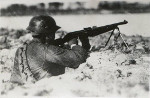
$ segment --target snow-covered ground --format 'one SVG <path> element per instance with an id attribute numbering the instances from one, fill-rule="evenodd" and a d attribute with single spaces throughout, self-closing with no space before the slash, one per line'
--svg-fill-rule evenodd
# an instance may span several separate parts
<path id="1" fill-rule="evenodd" d="M 150 58 L 149 53 L 144 53 L 147 52 L 143 49 L 145 48 L 140 48 L 136 47 L 134 52 L 126 54 L 115 48 L 110 48 L 98 49 L 98 51 L 94 51 L 90 53 L 89 52 L 89 56 L 86 61 L 86 62 L 80 65 L 79 68 L 75 69 L 66 68 L 66 70 L 65 74 L 59 76 L 55 76 L 50 78 L 46 78 L 39 81 L 34 84 L 27 84 L 20 86 L 10 83 L 9 81 L 12 69 L 15 53 L 16 49 L 26 40 L 30 40 L 33 38 L 28 34 L 23 36 L 22 36 L 18 39 L 14 39 L 9 42 L 11 46 L 10 48 L 6 49 L 1 49 L 0 52 L 0 80 L 2 81 L 0 85 L 1 93 L 2 97 L 3 95 L 14 96 L 43 96 L 72 97 L 111 97 L 129 97 L 148 98 L 149 90 L 149 74 Z M 97 44 L 92 40 L 91 44 Z M 142 46 L 139 42 L 138 46 Z"/>

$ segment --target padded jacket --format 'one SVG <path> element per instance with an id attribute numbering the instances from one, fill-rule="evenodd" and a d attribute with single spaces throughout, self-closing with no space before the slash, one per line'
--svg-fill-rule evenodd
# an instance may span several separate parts
<path id="1" fill-rule="evenodd" d="M 76 68 L 82 63 L 86 61 L 87 55 L 87 51 L 81 46 L 77 45 L 73 47 L 71 48 L 73 49 L 66 49 L 53 45 L 49 45 L 41 43 L 38 41 L 36 41 L 32 40 L 32 41 L 25 44 L 16 51 L 16 52 L 13 69 L 11 77 L 11 82 L 21 83 L 32 82 L 39 80 L 45 77 L 57 76 L 58 75 L 65 73 L 65 67 Z"/>

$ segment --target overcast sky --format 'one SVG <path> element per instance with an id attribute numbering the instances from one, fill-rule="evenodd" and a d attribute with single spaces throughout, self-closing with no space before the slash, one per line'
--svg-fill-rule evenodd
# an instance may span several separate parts
<path id="1" fill-rule="evenodd" d="M 96 4 L 100 1 L 121 1 L 134 2 L 138 2 L 145 3 L 149 2 L 150 4 L 150 0 L 0 0 L 0 8 L 7 7 L 8 5 L 16 3 L 20 4 L 24 4 L 29 5 L 41 3 L 41 2 L 46 3 L 55 1 L 56 3 L 56 1 L 65 2 L 72 2 L 81 1 L 90 2 L 88 3 L 92 5 L 90 6 L 96 6 Z"/>

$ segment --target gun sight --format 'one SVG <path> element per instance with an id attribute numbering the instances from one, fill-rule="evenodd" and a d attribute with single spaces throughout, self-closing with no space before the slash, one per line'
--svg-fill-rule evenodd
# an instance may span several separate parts
<path id="1" fill-rule="evenodd" d="M 125 20 L 124 19 L 124 24 L 127 24 L 129 22 Z"/>

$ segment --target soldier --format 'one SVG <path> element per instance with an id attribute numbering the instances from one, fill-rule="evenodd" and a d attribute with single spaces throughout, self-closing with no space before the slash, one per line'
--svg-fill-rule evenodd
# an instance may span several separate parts
<path id="1" fill-rule="evenodd" d="M 80 64 L 86 61 L 87 55 L 87 51 L 90 47 L 88 37 L 83 35 L 79 37 L 80 40 L 82 44 L 82 46 L 78 45 L 77 37 L 69 41 L 68 44 L 70 47 L 70 49 L 66 49 L 55 45 L 56 40 L 55 39 L 55 33 L 60 27 L 56 25 L 55 21 L 52 17 L 44 15 L 39 15 L 41 16 L 36 16 L 31 19 L 28 27 L 26 28 L 31 32 L 33 39 L 33 40 L 29 42 L 27 42 L 21 47 L 16 51 L 13 69 L 10 81 L 14 83 L 24 84 L 25 83 L 30 82 L 34 82 L 46 77 L 56 76 L 65 73 L 65 67 L 76 68 L 78 68 Z M 56 41 L 60 41 L 62 40 L 58 40 Z"/>

